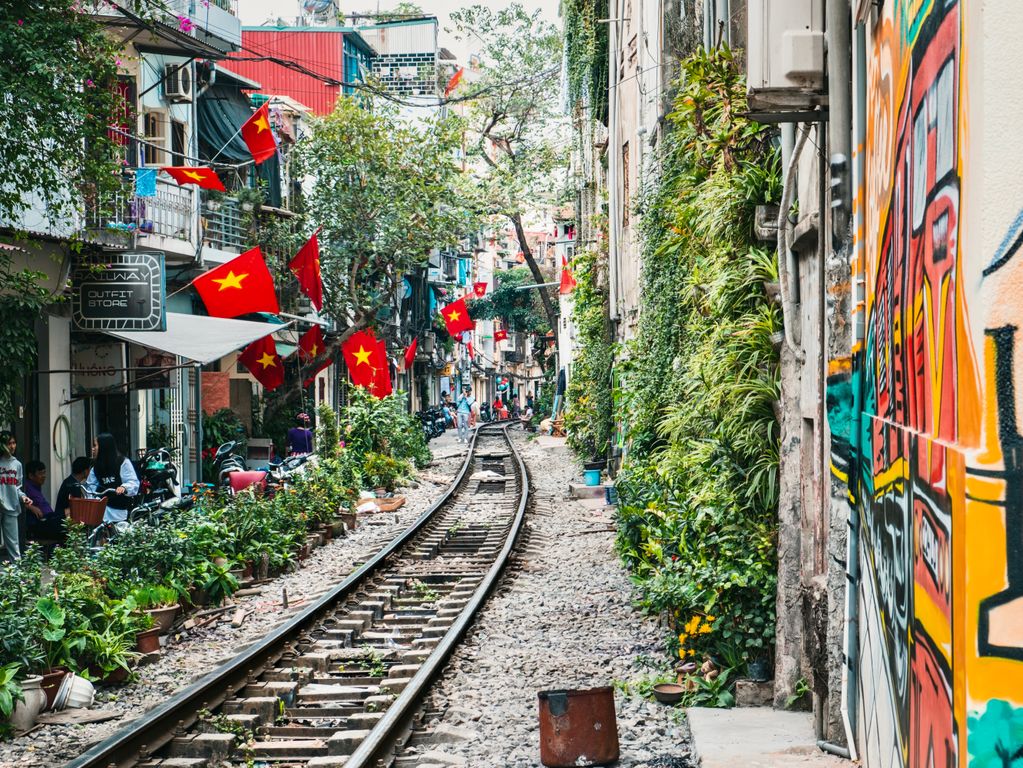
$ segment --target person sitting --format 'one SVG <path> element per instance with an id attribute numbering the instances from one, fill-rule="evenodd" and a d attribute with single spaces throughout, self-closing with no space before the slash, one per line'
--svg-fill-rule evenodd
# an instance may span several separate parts
<path id="1" fill-rule="evenodd" d="M 92 493 L 106 496 L 108 500 L 103 522 L 121 522 L 127 520 L 128 512 L 134 496 L 138 493 L 140 485 L 137 475 L 131 461 L 120 452 L 114 437 L 111 433 L 101 433 L 94 439 L 93 450 L 95 462 L 87 477 L 84 487 Z M 105 492 L 114 490 L 112 495 Z"/>
<path id="2" fill-rule="evenodd" d="M 27 535 L 30 540 L 45 543 L 51 548 L 64 540 L 63 517 L 57 514 L 46 498 L 42 488 L 47 478 L 47 468 L 41 460 L 31 460 L 26 464 L 23 491 L 30 502 L 26 506 L 28 511 L 27 522 Z"/>
<path id="3" fill-rule="evenodd" d="M 311 418 L 306 413 L 299 413 L 296 417 L 296 425 L 288 430 L 287 437 L 289 456 L 303 455 L 311 453 L 313 449 L 313 436 L 312 432 L 308 427 Z"/>
<path id="4" fill-rule="evenodd" d="M 59 487 L 54 506 L 54 512 L 62 519 L 69 516 L 70 508 L 70 498 L 83 498 L 82 486 L 87 478 L 92 465 L 92 459 L 81 455 L 73 460 L 71 468 L 71 474 L 64 479 Z"/>
<path id="5" fill-rule="evenodd" d="M 532 424 L 533 415 L 533 410 L 531 406 L 527 404 L 526 408 L 522 410 L 519 417 L 523 429 L 527 431 L 536 431 Z"/>
<path id="6" fill-rule="evenodd" d="M 495 420 L 501 420 L 505 418 L 505 406 L 499 394 L 495 398 L 492 404 L 492 409 Z"/>

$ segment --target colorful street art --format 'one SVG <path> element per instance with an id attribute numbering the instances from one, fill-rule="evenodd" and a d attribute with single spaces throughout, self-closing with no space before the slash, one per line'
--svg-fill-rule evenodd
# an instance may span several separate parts
<path id="1" fill-rule="evenodd" d="M 1023 212 L 1012 211 L 1007 229 L 988 242 L 986 230 L 965 247 L 964 222 L 982 222 L 978 209 L 966 210 L 964 190 L 968 103 L 963 0 L 889 0 L 868 27 L 866 136 L 858 155 L 863 167 L 863 192 L 855 202 L 854 272 L 864 283 L 864 301 L 857 309 L 863 331 L 850 359 L 832 361 L 827 391 L 834 475 L 848 484 L 850 502 L 858 516 L 860 564 L 857 741 L 864 765 L 873 768 L 1023 768 L 1023 442 L 1018 377 L 1023 376 L 1019 329 L 1023 321 Z"/>

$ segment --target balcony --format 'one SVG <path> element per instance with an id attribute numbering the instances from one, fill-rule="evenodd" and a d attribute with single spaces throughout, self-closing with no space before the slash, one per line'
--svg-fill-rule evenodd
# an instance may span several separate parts
<path id="1" fill-rule="evenodd" d="M 167 6 L 172 15 L 180 18 L 187 17 L 191 26 L 187 33 L 204 43 L 226 52 L 239 49 L 241 42 L 241 22 L 237 14 L 237 0 L 208 0 L 204 3 L 200 0 L 169 0 Z"/>
<path id="2" fill-rule="evenodd" d="M 87 205 L 85 227 L 94 240 L 106 241 L 110 235 L 138 235 L 140 239 L 139 245 L 162 248 L 183 253 L 193 253 L 194 209 L 194 190 L 179 187 L 174 183 L 158 179 L 155 197 L 136 197 L 133 182 L 129 181 L 117 192 L 103 199 L 90 201 Z M 148 242 L 141 242 L 142 237 L 153 238 Z"/>
<path id="3" fill-rule="evenodd" d="M 525 333 L 512 331 L 508 333 L 508 337 L 502 350 L 502 357 L 505 362 L 516 364 L 525 362 L 526 354 Z"/>
<path id="4" fill-rule="evenodd" d="M 257 236 L 260 227 L 275 220 L 283 221 L 283 226 L 277 230 L 279 234 L 294 233 L 299 222 L 297 215 L 289 210 L 264 205 L 259 207 L 258 213 L 253 213 L 253 204 L 232 198 L 226 198 L 214 201 L 208 198 L 202 203 L 203 240 L 204 248 L 214 249 L 228 255 L 241 253 L 251 248 L 259 241 L 263 242 L 264 255 L 290 259 L 294 254 L 290 245 L 285 242 L 279 247 L 274 244 L 273 239 L 261 238 Z"/>

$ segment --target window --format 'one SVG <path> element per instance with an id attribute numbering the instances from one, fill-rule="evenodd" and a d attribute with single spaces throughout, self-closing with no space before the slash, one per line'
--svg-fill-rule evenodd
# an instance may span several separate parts
<path id="1" fill-rule="evenodd" d="M 144 127 L 144 137 L 146 141 L 143 154 L 145 165 L 166 165 L 165 155 L 167 138 L 166 133 L 166 118 L 161 112 L 145 112 L 143 119 Z"/>
<path id="2" fill-rule="evenodd" d="M 183 166 L 190 164 L 186 162 L 187 148 L 186 124 L 178 121 L 171 121 L 171 140 L 172 162 L 174 166 Z"/>

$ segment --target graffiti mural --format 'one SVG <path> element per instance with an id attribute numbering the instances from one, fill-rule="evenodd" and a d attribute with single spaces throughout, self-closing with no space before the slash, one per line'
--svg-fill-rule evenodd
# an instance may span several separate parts
<path id="1" fill-rule="evenodd" d="M 859 532 L 860 556 L 857 739 L 864 765 L 874 768 L 1023 768 L 1023 412 L 1023 254 L 1023 182 L 1001 136 L 1014 135 L 1023 116 L 1015 100 L 975 93 L 976 102 L 990 98 L 979 127 L 970 128 L 966 44 L 971 22 L 981 37 L 1023 30 L 1019 6 L 977 5 L 967 14 L 965 0 L 895 0 L 883 3 L 869 27 L 866 59 L 867 125 L 857 161 L 862 164 L 862 194 L 855 206 L 854 271 L 864 283 L 863 302 L 855 309 L 864 330 L 851 358 L 831 362 L 827 401 L 835 478 L 847 481 Z M 999 46 L 973 47 L 978 71 L 1023 71 L 994 64 L 1004 54 Z M 1009 93 L 1023 84 L 1023 72 L 1004 84 Z"/>

